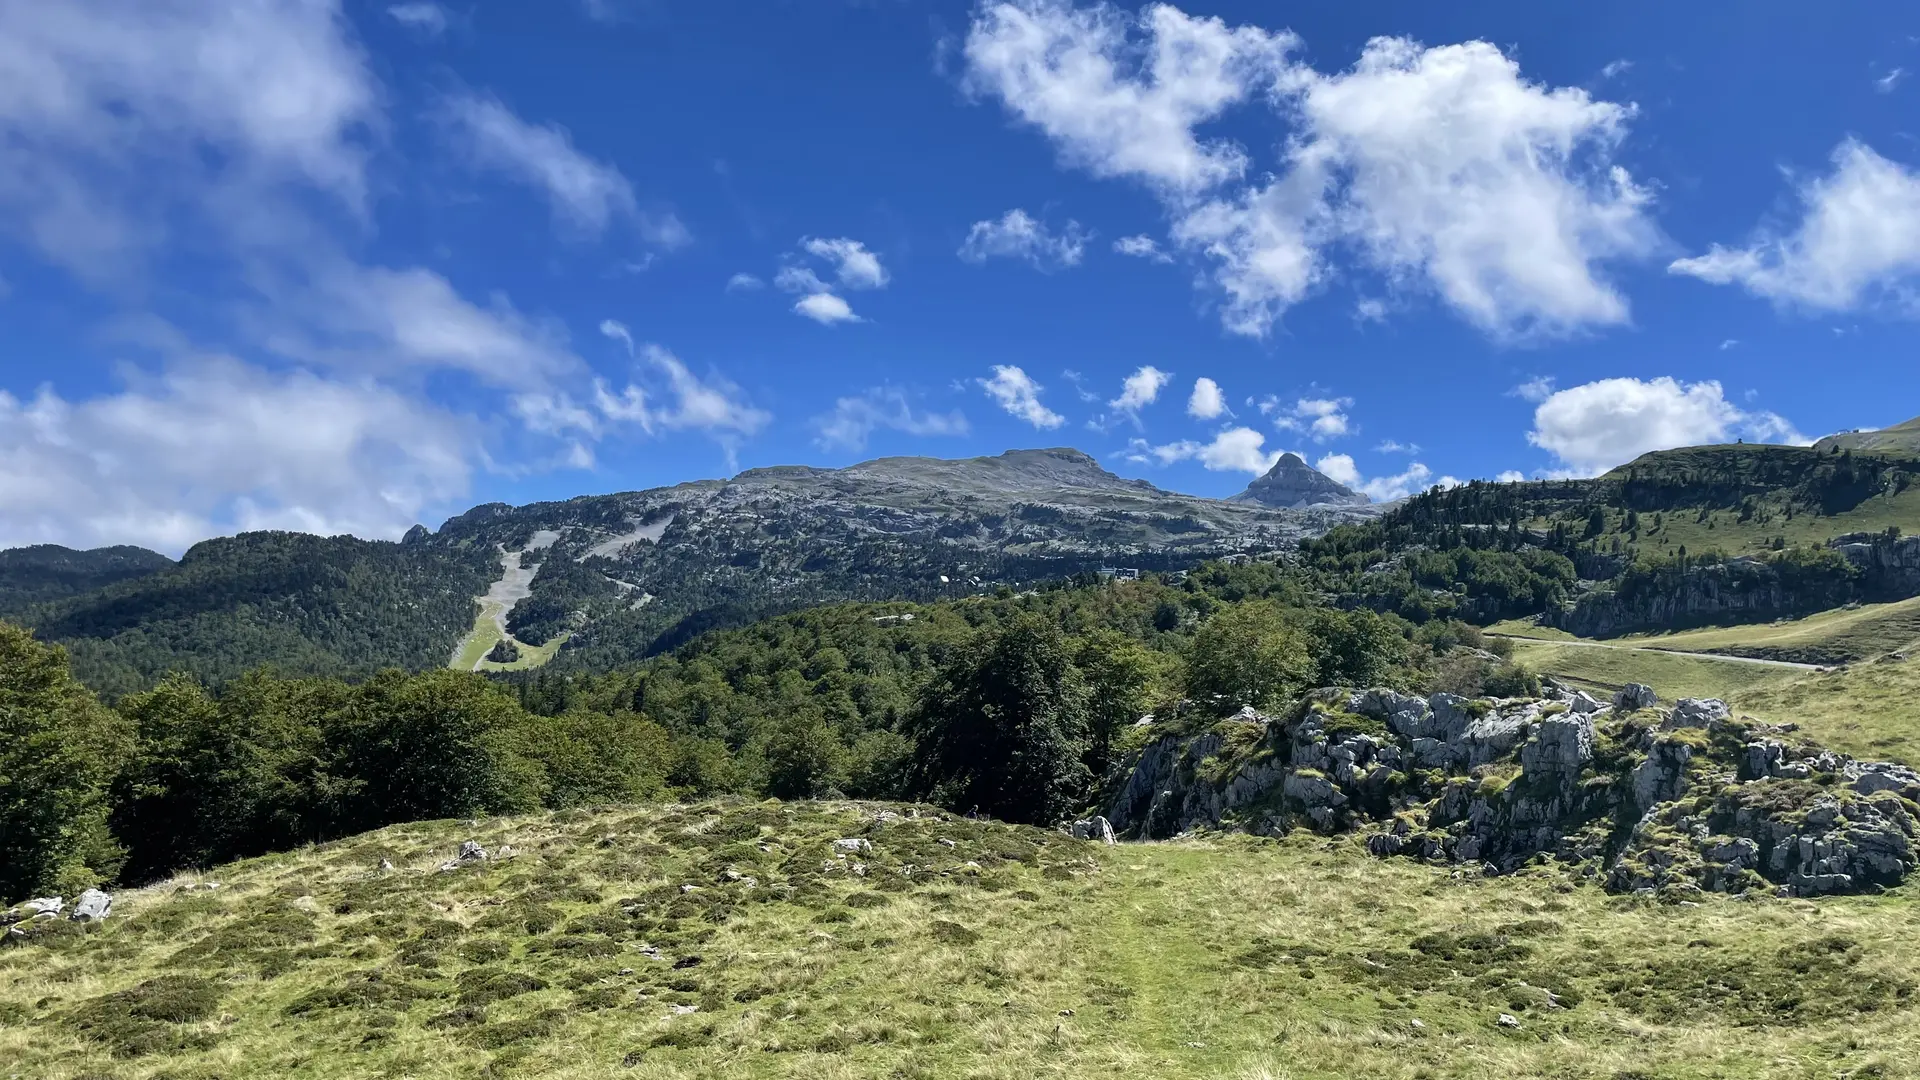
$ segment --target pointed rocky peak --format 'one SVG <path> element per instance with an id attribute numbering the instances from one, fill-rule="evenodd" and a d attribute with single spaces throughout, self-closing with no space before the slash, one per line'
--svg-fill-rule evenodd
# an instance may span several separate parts
<path id="1" fill-rule="evenodd" d="M 1368 505 L 1371 501 L 1369 497 L 1343 485 L 1315 469 L 1296 454 L 1286 452 L 1266 474 L 1251 483 L 1245 491 L 1233 497 L 1231 501 L 1255 503 L 1274 508 L 1296 508 L 1322 505 L 1349 506 Z"/>

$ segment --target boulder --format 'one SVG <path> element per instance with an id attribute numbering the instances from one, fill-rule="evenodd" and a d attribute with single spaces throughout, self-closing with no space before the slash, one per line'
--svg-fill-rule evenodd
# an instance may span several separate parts
<path id="1" fill-rule="evenodd" d="M 1663 729 L 1710 728 L 1729 719 L 1731 714 L 1727 705 L 1719 699 L 1695 699 L 1690 698 L 1677 701 L 1667 718 L 1661 725 Z"/>
<path id="2" fill-rule="evenodd" d="M 464 862 L 484 861 L 489 857 L 487 852 L 477 841 L 467 840 L 460 845 L 458 856 L 459 861 Z"/>
<path id="3" fill-rule="evenodd" d="M 89 889 L 84 891 L 76 903 L 70 917 L 75 920 L 94 921 L 106 919 L 111 915 L 112 899 L 108 893 L 97 889 Z"/>
<path id="4" fill-rule="evenodd" d="M 855 853 L 868 852 L 872 850 L 871 842 L 864 838 L 843 838 L 834 840 L 832 845 L 838 852 L 849 853 Z"/>
<path id="5" fill-rule="evenodd" d="M 1628 685 L 1616 694 L 1613 704 L 1616 709 L 1626 712 L 1653 707 L 1659 700 L 1653 688 L 1644 684 L 1633 683 Z"/>
<path id="6" fill-rule="evenodd" d="M 1116 844 L 1116 837 L 1109 819 L 1103 816 L 1096 816 L 1092 818 L 1070 823 L 1069 832 L 1077 839 L 1100 842 L 1106 845 Z"/>

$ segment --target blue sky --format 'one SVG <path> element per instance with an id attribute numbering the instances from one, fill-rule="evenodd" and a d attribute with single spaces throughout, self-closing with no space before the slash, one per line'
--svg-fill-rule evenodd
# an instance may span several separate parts
<path id="1" fill-rule="evenodd" d="M 1746 5 L 1456 3 L 1099 5 L 1063 0 L 814 0 L 786 3 L 668 0 L 68 0 L 0 0 L 0 544 L 134 542 L 174 552 L 205 536 L 264 526 L 387 537 L 476 504 L 643 488 L 778 463 L 840 465 L 884 454 L 970 455 L 1045 444 L 1082 447 L 1115 471 L 1183 491 L 1227 496 L 1287 449 L 1383 499 L 1458 478 L 1593 474 L 1653 447 L 1736 439 L 1800 440 L 1920 414 L 1915 315 L 1920 315 L 1920 10 L 1908 4 Z"/>

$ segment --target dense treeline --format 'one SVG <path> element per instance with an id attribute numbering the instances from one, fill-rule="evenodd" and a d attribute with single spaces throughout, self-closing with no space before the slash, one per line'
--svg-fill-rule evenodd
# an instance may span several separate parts
<path id="1" fill-rule="evenodd" d="M 499 572 L 497 554 L 278 532 L 260 532 L 202 542 L 179 561 L 78 595 L 39 604 L 9 615 L 45 639 L 66 643 L 81 680 L 111 696 L 151 687 L 169 671 L 187 669 L 216 684 L 268 663 L 283 673 L 363 678 L 384 667 L 428 668 L 444 664 L 453 644 L 473 625 L 473 600 Z"/>
<path id="2" fill-rule="evenodd" d="M 1471 692 L 1525 689 L 1526 675 L 1476 650 L 1472 627 L 1438 621 L 1418 628 L 1393 616 L 1303 604 L 1296 582 L 1274 565 L 1209 566 L 1177 585 L 1154 582 L 1072 587 L 927 605 L 834 605 L 704 637 L 669 655 L 599 677 L 538 674 L 509 683 L 458 672 L 382 672 L 358 684 L 253 671 L 213 689 L 179 673 L 108 708 L 71 677 L 63 650 L 0 624 L 0 897 L 76 889 L 103 880 L 146 881 L 168 873 L 410 820 L 720 793 L 927 799 L 1016 821 L 1050 822 L 1093 800 L 1136 741 L 1173 723 L 1197 724 L 1244 704 L 1277 708 L 1310 685 L 1383 683 Z M 1163 719 L 1150 730 L 1133 726 L 1150 709 Z"/>

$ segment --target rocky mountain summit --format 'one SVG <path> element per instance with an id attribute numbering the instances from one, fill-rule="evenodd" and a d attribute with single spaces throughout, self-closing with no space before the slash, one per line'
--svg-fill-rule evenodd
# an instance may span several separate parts
<path id="1" fill-rule="evenodd" d="M 1310 466 L 1297 454 L 1285 453 L 1268 472 L 1251 483 L 1245 491 L 1233 497 L 1230 501 L 1287 509 L 1326 506 L 1340 507 L 1365 506 L 1371 504 L 1371 498 L 1343 485 Z"/>
<path id="2" fill-rule="evenodd" d="M 1329 833 L 1363 831 L 1375 855 L 1412 857 L 1508 872 L 1545 857 L 1618 891 L 1737 892 L 1760 889 L 1801 896 L 1856 892 L 1896 885 L 1920 867 L 1920 773 L 1899 764 L 1856 761 L 1796 738 L 1792 729 L 1736 717 L 1718 700 L 1685 699 L 1661 708 L 1651 688 L 1635 685 L 1605 703 L 1583 692 L 1553 686 L 1539 699 L 1469 700 L 1442 693 L 1426 698 L 1385 690 L 1313 692 L 1287 716 L 1270 716 L 1248 709 L 1204 731 L 1165 735 L 1143 750 L 1105 815 L 1122 838 L 1160 838 L 1192 830 L 1233 828 L 1271 835 L 1302 827 Z"/>

